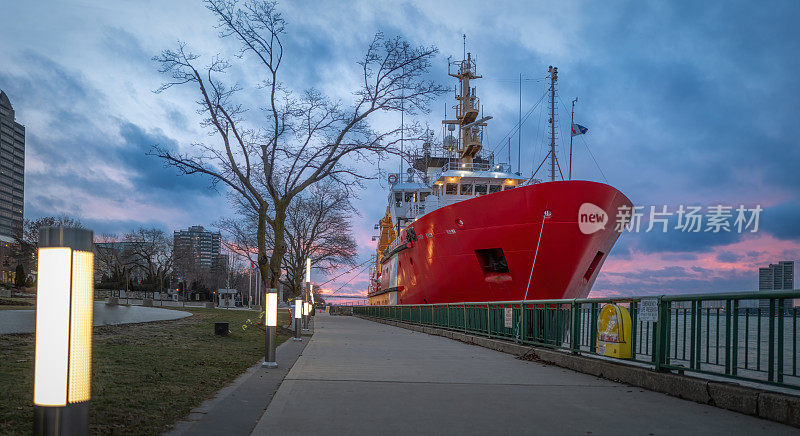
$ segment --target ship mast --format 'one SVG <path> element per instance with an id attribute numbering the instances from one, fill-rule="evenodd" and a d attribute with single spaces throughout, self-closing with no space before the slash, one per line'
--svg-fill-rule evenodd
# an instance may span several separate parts
<path id="1" fill-rule="evenodd" d="M 551 171 L 551 181 L 555 181 L 556 162 L 555 145 L 555 86 L 557 79 L 558 70 L 557 67 L 549 66 L 550 79 L 551 79 L 550 95 L 551 117 L 550 116 L 551 132 L 550 155 Z"/>
<path id="2" fill-rule="evenodd" d="M 477 119 L 480 109 L 479 100 L 475 94 L 475 89 L 470 87 L 470 80 L 483 77 L 475 74 L 476 67 L 475 62 L 471 57 L 471 53 L 466 53 L 466 59 L 448 64 L 448 75 L 459 80 L 459 91 L 455 98 L 459 101 L 454 120 L 442 120 L 443 124 L 458 126 L 460 128 L 455 149 L 457 153 L 459 164 L 471 165 L 475 157 L 482 148 L 482 127 L 486 125 L 485 121 L 490 120 L 490 116 Z M 456 66 L 458 71 L 454 74 L 450 72 L 450 65 Z"/>
<path id="3" fill-rule="evenodd" d="M 571 180 L 572 161 L 573 147 L 573 139 L 574 135 L 572 130 L 574 123 L 574 110 L 575 104 L 578 100 L 577 96 L 572 102 L 571 118 L 570 125 L 570 144 L 569 167 L 569 171 L 568 180 Z"/>

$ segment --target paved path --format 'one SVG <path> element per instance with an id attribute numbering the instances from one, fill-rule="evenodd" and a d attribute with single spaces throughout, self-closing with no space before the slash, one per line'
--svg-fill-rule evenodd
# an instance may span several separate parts
<path id="1" fill-rule="evenodd" d="M 93 326 L 97 326 L 172 320 L 191 316 L 191 312 L 148 307 L 130 306 L 108 305 L 103 302 L 94 302 Z M 21 333 L 35 333 L 36 310 L 1 310 L 0 315 L 0 334 Z"/>
<path id="2" fill-rule="evenodd" d="M 640 434 L 647 435 L 670 434 L 798 434 L 798 429 L 705 405 L 699 404 L 551 366 L 516 359 L 509 355 L 443 338 L 351 317 L 337 317 L 320 314 L 315 319 L 316 333 L 281 385 L 252 434 L 346 434 L 350 435 L 401 434 Z"/>

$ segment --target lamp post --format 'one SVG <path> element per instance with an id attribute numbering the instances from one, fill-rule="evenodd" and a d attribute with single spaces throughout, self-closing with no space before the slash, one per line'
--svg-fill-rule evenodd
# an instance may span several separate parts
<path id="1" fill-rule="evenodd" d="M 308 330 L 309 321 L 308 312 L 308 302 L 310 299 L 311 277 L 311 260 L 309 256 L 306 261 L 306 277 L 304 289 L 305 296 L 303 299 L 303 304 L 302 308 L 303 314 L 303 330 Z"/>
<path id="2" fill-rule="evenodd" d="M 297 341 L 302 341 L 301 331 L 302 313 L 303 300 L 302 296 L 295 299 L 294 322 L 295 334 L 292 340 Z"/>
<path id="3" fill-rule="evenodd" d="M 37 301 L 34 388 L 34 435 L 89 435 L 89 404 L 91 396 L 91 356 L 94 289 L 94 275 L 93 231 L 84 229 L 65 227 L 42 227 L 39 232 Z"/>
<path id="4" fill-rule="evenodd" d="M 269 368 L 274 368 L 278 366 L 276 362 L 277 330 L 277 302 L 278 298 L 277 289 L 273 288 L 267 288 L 265 302 L 265 315 L 266 335 L 265 344 L 266 350 L 265 357 L 265 361 L 262 366 Z"/>
<path id="5" fill-rule="evenodd" d="M 303 303 L 303 310 L 304 320 L 303 331 L 308 331 L 309 329 L 309 311 L 308 309 L 309 303 L 305 301 Z"/>
<path id="6" fill-rule="evenodd" d="M 314 313 L 314 308 L 315 302 L 313 290 L 313 285 L 310 285 L 310 300 L 309 313 L 312 314 Z"/>

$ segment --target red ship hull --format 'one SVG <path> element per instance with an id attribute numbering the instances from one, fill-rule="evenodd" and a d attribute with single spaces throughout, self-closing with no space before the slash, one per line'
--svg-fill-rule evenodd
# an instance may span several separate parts
<path id="1" fill-rule="evenodd" d="M 618 207 L 631 205 L 630 200 L 615 188 L 604 184 L 586 181 L 558 181 L 530 185 L 465 200 L 427 213 L 408 226 L 398 237 L 406 244 L 392 249 L 393 253 L 381 265 L 378 290 L 370 294 L 372 304 L 387 304 L 385 295 L 395 291 L 396 304 L 415 304 L 572 298 L 582 298 L 587 296 L 603 263 L 620 234 L 615 228 Z M 590 234 L 583 233 L 578 225 L 579 211 L 583 203 L 591 203 L 606 212 L 605 228 Z"/>

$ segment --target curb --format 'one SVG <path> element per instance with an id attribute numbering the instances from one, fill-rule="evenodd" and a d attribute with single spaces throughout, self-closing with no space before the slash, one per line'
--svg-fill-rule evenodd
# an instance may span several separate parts
<path id="1" fill-rule="evenodd" d="M 254 375 L 264 370 L 262 366 L 264 359 L 260 359 L 259 361 L 237 377 L 233 381 L 216 392 L 214 396 L 204 401 L 199 405 L 191 410 L 187 415 L 177 421 L 166 431 L 161 434 L 171 436 L 177 436 L 194 433 L 196 429 L 193 427 L 220 403 L 226 400 L 233 393 Z M 291 340 L 287 340 L 276 347 L 278 351 L 282 347 L 294 344 Z M 300 354 L 308 343 L 308 341 L 304 341 Z M 287 374 L 291 370 L 291 366 L 285 369 Z M 269 401 L 265 407 L 269 407 Z"/>

